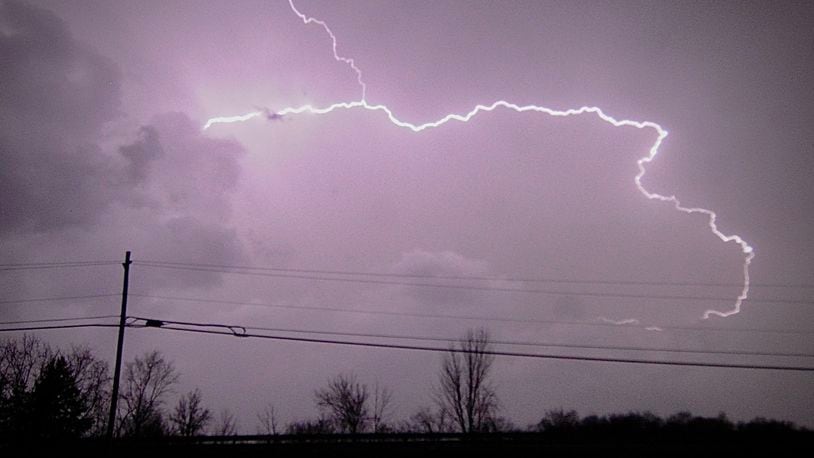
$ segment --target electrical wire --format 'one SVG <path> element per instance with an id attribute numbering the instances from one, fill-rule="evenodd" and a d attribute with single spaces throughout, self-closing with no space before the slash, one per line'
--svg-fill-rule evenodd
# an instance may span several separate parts
<path id="1" fill-rule="evenodd" d="M 377 333 L 361 333 L 317 330 L 234 325 L 181 321 L 140 317 L 127 317 L 130 319 L 144 321 L 152 321 L 163 324 L 167 323 L 200 327 L 213 327 L 226 328 L 236 334 L 244 334 L 249 330 L 255 330 L 276 332 L 354 337 L 440 342 L 451 343 L 458 342 L 459 339 L 435 337 L 387 334 Z M 716 351 L 708 350 L 681 349 L 658 347 L 646 347 L 568 344 L 556 343 L 504 340 L 493 340 L 489 342 L 498 345 L 526 346 L 577 349 L 607 350 L 620 351 L 641 351 L 731 355 L 750 356 L 803 357 L 814 357 L 814 353 L 762 352 L 731 350 L 720 350 Z"/>
<path id="2" fill-rule="evenodd" d="M 127 319 L 147 322 L 152 321 L 162 326 L 166 323 L 200 327 L 211 327 L 226 328 L 236 334 L 244 334 L 249 330 L 307 334 L 386 339 L 426 341 L 452 343 L 458 342 L 460 339 L 441 337 L 435 337 L 373 333 L 361 333 L 304 329 L 234 325 L 215 323 L 206 323 L 131 316 Z M 571 344 L 490 339 L 490 343 L 497 345 L 526 346 L 558 348 L 624 351 L 640 351 L 709 354 L 749 356 L 800 357 L 814 357 L 814 353 L 764 352 L 732 350 L 702 350 L 649 347 L 620 346 Z"/>
<path id="3" fill-rule="evenodd" d="M 74 261 L 62 262 L 40 263 L 26 263 L 0 264 L 0 271 L 34 270 L 71 268 L 82 267 L 104 266 L 117 264 L 120 262 L 114 261 L 101 261 Z"/>
<path id="4" fill-rule="evenodd" d="M 46 319 L 26 320 L 10 321 L 0 322 L 0 325 L 28 324 L 51 322 L 81 321 L 86 320 L 106 319 L 111 318 L 118 318 L 120 315 L 96 315 L 98 316 L 75 317 L 67 317 Z"/>
<path id="5" fill-rule="evenodd" d="M 40 266 L 54 266 L 71 265 L 94 264 L 116 264 L 121 261 L 107 260 L 86 260 L 84 261 L 71 261 L 49 262 L 39 262 L 17 263 L 10 263 L 0 264 L 0 267 L 17 267 Z"/>
<path id="6" fill-rule="evenodd" d="M 616 285 L 639 286 L 696 286 L 719 287 L 742 287 L 743 283 L 689 282 L 619 280 L 585 280 L 550 278 L 485 276 L 463 275 L 437 275 L 359 271 L 311 269 L 243 266 L 216 264 L 175 262 L 150 260 L 140 260 L 133 263 L 156 266 L 160 265 L 186 267 L 196 267 L 218 269 L 295 273 L 323 274 L 332 275 L 378 277 L 391 278 L 408 278 L 450 280 L 522 282 L 529 283 L 543 283 Z M 789 288 L 814 289 L 814 284 L 753 283 L 749 286 L 756 287 Z"/>
<path id="7" fill-rule="evenodd" d="M 272 335 L 243 333 L 232 331 L 220 331 L 201 329 L 194 329 L 162 325 L 157 329 L 207 334 L 224 335 L 245 338 L 255 338 L 285 341 L 377 348 L 449 353 L 481 353 L 485 355 L 573 361 L 676 366 L 718 368 L 770 370 L 814 372 L 814 367 L 798 366 L 744 364 L 680 361 L 636 359 L 630 358 L 617 358 L 529 353 L 487 350 L 478 352 L 457 348 L 443 348 L 398 344 L 388 344 L 372 342 L 348 341 Z M 89 324 L 42 326 L 31 327 L 1 328 L 0 332 L 16 332 L 46 330 L 58 330 L 82 328 L 118 328 L 119 324 L 94 323 Z M 129 323 L 126 327 L 135 328 L 146 328 L 151 326 Z M 196 326 L 211 326 L 208 324 L 202 324 L 192 323 Z M 233 326 L 221 325 L 222 327 L 233 328 Z"/>
<path id="8" fill-rule="evenodd" d="M 26 331 L 49 330 L 64 329 L 87 328 L 97 327 L 112 328 L 119 328 L 118 324 L 90 323 L 86 324 L 66 325 L 41 326 L 31 327 L 4 328 L 0 328 L 0 332 L 19 332 Z"/>
<path id="9" fill-rule="evenodd" d="M 710 302 L 717 301 L 732 301 L 731 297 L 699 296 L 667 295 L 596 292 L 580 292 L 559 290 L 512 288 L 496 287 L 492 286 L 458 285 L 371 279 L 334 277 L 321 276 L 232 270 L 179 266 L 138 262 L 137 264 L 146 267 L 166 269 L 243 275 L 281 278 L 350 283 L 404 286 L 451 289 L 473 291 L 483 291 L 575 296 L 584 297 L 665 300 L 702 301 Z M 814 301 L 808 300 L 761 298 L 749 298 L 749 302 L 814 305 Z"/>
<path id="10" fill-rule="evenodd" d="M 599 322 L 529 319 L 444 314 L 388 311 L 367 309 L 353 309 L 333 307 L 264 303 L 170 296 L 130 293 L 130 296 L 173 301 L 200 303 L 208 303 L 282 309 L 362 314 L 437 319 L 469 320 L 487 322 L 524 323 L 564 325 L 615 328 L 641 328 L 636 325 L 623 325 Z M 800 330 L 787 330 L 752 328 L 693 327 L 687 326 L 659 326 L 660 329 L 667 331 L 705 331 L 728 332 L 755 332 L 800 335 L 814 335 L 814 331 Z"/>
<path id="11" fill-rule="evenodd" d="M 101 294 L 78 296 L 66 296 L 48 297 L 34 298 L 22 299 L 0 300 L 0 304 L 10 304 L 27 303 L 42 302 L 59 301 L 70 300 L 89 299 L 120 296 L 120 293 L 109 293 L 107 294 Z"/>
<path id="12" fill-rule="evenodd" d="M 682 349 L 659 347 L 647 347 L 623 346 L 570 344 L 543 342 L 490 339 L 490 343 L 497 345 L 541 347 L 549 348 L 586 349 L 595 350 L 618 351 L 662 352 L 673 353 L 705 354 L 724 355 L 753 356 L 791 357 L 799 357 L 814 358 L 814 353 L 763 352 L 732 350 L 704 350 Z M 371 333 L 361 333 L 280 328 L 250 326 L 245 326 L 244 330 L 252 330 L 278 332 L 354 337 L 388 339 L 454 343 L 460 340 L 451 338 L 418 336 Z"/>
<path id="13" fill-rule="evenodd" d="M 187 326 L 220 328 L 227 329 L 236 335 L 241 335 L 247 333 L 247 328 L 240 325 L 232 325 L 213 323 L 205 323 L 173 320 L 128 316 L 128 325 L 133 324 L 139 321 L 143 321 L 145 327 L 162 327 L 168 324 L 173 324 Z"/>
<path id="14" fill-rule="evenodd" d="M 475 353 L 493 356 L 500 356 L 574 361 L 673 366 L 765 370 L 809 372 L 814 372 L 814 367 L 807 366 L 768 365 L 702 362 L 619 358 L 561 355 L 499 351 L 469 351 L 459 348 L 443 348 L 411 345 L 325 339 L 247 333 L 239 335 L 230 332 L 202 329 L 193 329 L 174 326 L 164 326 L 156 329 L 195 333 L 232 336 L 242 338 L 254 338 L 283 341 L 312 343 L 361 347 L 447 353 Z"/>
<path id="15" fill-rule="evenodd" d="M 17 267 L 40 266 L 62 266 L 70 264 L 117 264 L 122 261 L 114 261 L 102 259 L 92 259 L 94 260 L 80 261 L 60 261 L 38 262 L 30 262 L 12 263 L 0 264 L 0 267 Z"/>

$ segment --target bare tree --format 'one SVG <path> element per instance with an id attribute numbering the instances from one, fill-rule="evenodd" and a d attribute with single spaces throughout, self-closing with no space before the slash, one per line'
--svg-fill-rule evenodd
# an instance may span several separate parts
<path id="1" fill-rule="evenodd" d="M 223 409 L 220 413 L 218 422 L 214 430 L 214 434 L 220 436 L 232 436 L 237 435 L 237 424 L 234 415 L 231 411 L 227 409 Z"/>
<path id="2" fill-rule="evenodd" d="M 356 433 L 361 432 L 365 429 L 368 417 L 367 401 L 369 396 L 367 386 L 358 382 L 353 374 L 340 374 L 331 380 L 326 388 L 320 389 L 315 392 L 316 402 L 320 409 L 324 409 L 335 423 L 339 430 L 343 432 Z"/>
<path id="3" fill-rule="evenodd" d="M 35 336 L 24 335 L 21 341 L 9 339 L 0 344 L 0 396 L 7 398 L 19 393 L 28 391 L 32 388 L 41 368 L 47 363 L 53 353 L 50 347 Z"/>
<path id="4" fill-rule="evenodd" d="M 438 433 L 445 432 L 449 432 L 453 430 L 453 426 L 450 418 L 448 414 L 444 409 L 434 412 L 428 407 L 422 407 L 405 422 L 402 424 L 401 429 L 407 432 Z"/>
<path id="5" fill-rule="evenodd" d="M 497 408 L 497 397 L 489 377 L 494 357 L 488 353 L 490 347 L 488 333 L 483 329 L 468 331 L 465 337 L 458 342 L 457 346 L 453 345 L 444 357 L 438 386 L 436 390 L 436 401 L 441 411 L 448 413 L 452 418 L 460 431 L 466 433 L 482 431 L 488 427 L 490 419 L 494 418 Z"/>
<path id="6" fill-rule="evenodd" d="M 319 434 L 331 434 L 336 432 L 336 430 L 333 419 L 322 416 L 315 420 L 308 420 L 296 421 L 289 423 L 286 427 L 286 433 L 289 434 L 308 435 Z"/>
<path id="7" fill-rule="evenodd" d="M 545 415 L 535 427 L 537 431 L 546 432 L 544 431 L 573 432 L 580 426 L 580 418 L 578 413 L 574 410 L 565 411 L 562 408 L 558 409 L 546 411 Z"/>
<path id="8" fill-rule="evenodd" d="M 197 435 L 201 433 L 211 419 L 211 415 L 210 410 L 202 406 L 202 396 L 200 390 L 197 388 L 181 397 L 175 407 L 174 411 L 170 416 L 170 420 L 174 426 L 174 431 L 179 435 L 188 437 Z"/>
<path id="9" fill-rule="evenodd" d="M 386 432 L 390 429 L 389 423 L 390 407 L 393 395 L 392 391 L 376 382 L 373 388 L 370 409 L 372 414 L 370 418 L 372 430 L 377 433 Z"/>
<path id="10" fill-rule="evenodd" d="M 275 407 L 269 403 L 264 409 L 264 410 L 257 415 L 258 423 L 259 423 L 258 430 L 258 434 L 275 435 L 280 433 Z"/>
<path id="11" fill-rule="evenodd" d="M 72 347 L 71 351 L 67 356 L 67 360 L 82 397 L 88 408 L 88 413 L 91 424 L 89 431 L 89 436 L 98 436 L 104 433 L 106 427 L 110 396 L 109 388 L 111 380 L 108 363 L 97 358 L 88 347 Z"/>
<path id="12" fill-rule="evenodd" d="M 121 396 L 123 411 L 119 427 L 121 434 L 138 437 L 146 435 L 164 434 L 165 430 L 162 408 L 165 396 L 170 393 L 179 376 L 171 362 L 166 361 L 158 351 L 153 351 L 126 364 L 124 375 L 124 388 Z"/>

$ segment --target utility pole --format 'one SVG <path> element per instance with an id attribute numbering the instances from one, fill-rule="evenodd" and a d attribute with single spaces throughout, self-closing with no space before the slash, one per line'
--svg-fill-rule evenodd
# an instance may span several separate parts
<path id="1" fill-rule="evenodd" d="M 121 308 L 121 314 L 118 333 L 118 341 L 115 366 L 110 408 L 107 426 L 107 439 L 109 443 L 112 443 L 113 436 L 116 417 L 117 405 L 120 378 L 125 326 L 127 317 L 126 313 L 127 307 L 129 276 L 129 270 L 131 263 L 131 251 L 126 251 L 125 260 L 123 264 L 124 271 L 122 295 Z"/>

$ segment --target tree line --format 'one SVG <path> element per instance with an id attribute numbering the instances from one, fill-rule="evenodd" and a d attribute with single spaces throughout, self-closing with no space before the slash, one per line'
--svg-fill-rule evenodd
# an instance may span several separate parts
<path id="1" fill-rule="evenodd" d="M 266 405 L 256 416 L 256 434 L 401 433 L 471 433 L 516 432 L 521 430 L 499 414 L 500 405 L 492 375 L 493 358 L 488 333 L 482 329 L 469 331 L 443 355 L 437 381 L 433 388 L 433 405 L 421 407 L 406 420 L 395 421 L 392 414 L 393 391 L 386 386 L 361 382 L 354 373 L 339 373 L 313 393 L 319 417 L 282 424 L 273 405 Z M 18 340 L 11 339 L 0 343 L 0 444 L 40 441 L 60 441 L 83 438 L 101 437 L 105 432 L 112 384 L 109 365 L 86 347 L 74 346 L 67 350 L 56 349 L 33 336 L 26 335 Z M 238 431 L 235 415 L 227 409 L 215 414 L 205 405 L 201 391 L 197 388 L 179 395 L 173 405 L 168 402 L 181 376 L 173 364 L 157 351 L 150 351 L 124 364 L 115 430 L 116 437 L 141 439 L 167 436 L 236 435 Z M 575 411 L 551 410 L 537 423 L 523 429 L 562 438 L 590 435 L 596 437 L 623 434 L 644 434 L 653 437 L 680 434 L 729 434 L 737 432 L 796 431 L 797 427 L 790 423 L 759 418 L 747 423 L 733 423 L 724 416 L 702 419 L 683 412 L 664 419 L 646 412 L 580 418 Z"/>

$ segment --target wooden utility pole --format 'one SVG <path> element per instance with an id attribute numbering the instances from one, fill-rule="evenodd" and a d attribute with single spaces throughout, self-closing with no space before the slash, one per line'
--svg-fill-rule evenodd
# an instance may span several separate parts
<path id="1" fill-rule="evenodd" d="M 118 334 L 118 341 L 115 366 L 110 408 L 107 426 L 107 438 L 109 442 L 112 442 L 114 431 L 116 416 L 122 358 L 124 338 L 124 334 L 127 316 L 126 314 L 128 293 L 129 275 L 129 270 L 131 263 L 131 252 L 127 250 L 123 266 L 124 272 L 121 307 L 121 313 Z"/>

